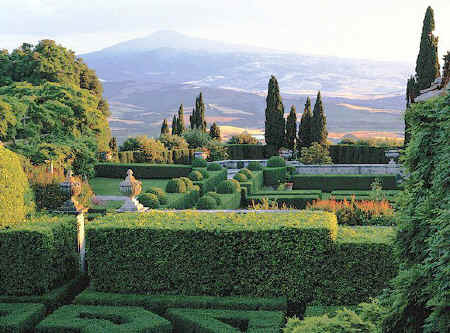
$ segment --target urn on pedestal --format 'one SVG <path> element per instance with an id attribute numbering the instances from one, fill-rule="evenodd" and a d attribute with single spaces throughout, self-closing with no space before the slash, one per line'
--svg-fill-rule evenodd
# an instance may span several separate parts
<path id="1" fill-rule="evenodd" d="M 79 213 L 83 211 L 84 207 L 77 201 L 77 197 L 81 194 L 81 182 L 77 178 L 73 176 L 72 169 L 67 172 L 66 180 L 60 184 L 61 190 L 69 196 L 68 200 L 64 202 L 63 206 L 58 210 L 66 213 Z"/>
<path id="2" fill-rule="evenodd" d="M 128 169 L 127 176 L 124 181 L 121 182 L 119 188 L 120 192 L 129 197 L 130 200 L 126 200 L 124 205 L 116 212 L 137 212 L 146 211 L 148 208 L 145 207 L 137 201 L 136 196 L 140 194 L 142 190 L 142 182 L 136 180 L 131 169 Z"/>

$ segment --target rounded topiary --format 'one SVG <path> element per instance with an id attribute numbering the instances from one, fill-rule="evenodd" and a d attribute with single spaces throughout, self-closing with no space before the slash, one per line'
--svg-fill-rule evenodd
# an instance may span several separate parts
<path id="1" fill-rule="evenodd" d="M 194 189 L 194 185 L 192 181 L 192 180 L 187 177 L 180 177 L 179 179 L 183 181 L 184 182 L 186 186 L 186 190 L 189 191 L 193 190 Z"/>
<path id="2" fill-rule="evenodd" d="M 253 161 L 249 162 L 249 163 L 247 168 L 252 171 L 260 171 L 264 168 L 262 166 L 259 162 Z"/>
<path id="3" fill-rule="evenodd" d="M 201 169 L 197 169 L 194 171 L 199 171 L 202 175 L 204 180 L 205 179 L 209 178 L 209 176 L 210 176 L 208 172 L 205 168 L 199 168 Z"/>
<path id="4" fill-rule="evenodd" d="M 195 171 L 191 171 L 189 175 L 188 176 L 189 179 L 193 181 L 199 181 L 203 180 L 203 176 L 201 172 L 196 170 Z"/>
<path id="5" fill-rule="evenodd" d="M 217 207 L 217 202 L 215 198 L 211 196 L 207 195 L 206 195 L 202 197 L 201 197 L 198 202 L 197 205 L 197 209 L 216 209 Z"/>
<path id="6" fill-rule="evenodd" d="M 230 194 L 235 193 L 239 188 L 240 190 L 240 185 L 238 181 L 233 179 L 229 179 L 231 180 L 225 180 L 220 183 L 219 184 L 217 188 L 217 193 L 222 194 Z"/>
<path id="7" fill-rule="evenodd" d="M 234 179 L 229 180 L 234 184 L 235 188 L 236 191 L 240 191 L 241 187 L 239 181 L 238 181 Z"/>
<path id="8" fill-rule="evenodd" d="M 207 161 L 203 159 L 194 159 L 192 163 L 192 166 L 198 168 L 203 168 L 207 167 Z"/>
<path id="9" fill-rule="evenodd" d="M 282 167 L 286 166 L 286 162 L 285 161 L 282 157 L 278 156 L 274 156 L 270 157 L 267 163 L 267 167 Z"/>
<path id="10" fill-rule="evenodd" d="M 252 171 L 248 170 L 250 169 L 244 168 L 240 170 L 239 173 L 243 174 L 249 179 L 250 179 L 254 176 L 253 175 Z"/>
<path id="11" fill-rule="evenodd" d="M 206 195 L 209 196 L 213 197 L 215 199 L 218 206 L 221 204 L 221 195 L 216 192 L 207 192 Z"/>
<path id="12" fill-rule="evenodd" d="M 178 178 L 177 178 L 169 180 L 166 186 L 166 192 L 169 193 L 185 193 L 187 189 L 186 183 L 182 180 Z"/>
<path id="13" fill-rule="evenodd" d="M 248 179 L 246 175 L 242 173 L 236 173 L 233 178 L 234 179 L 240 182 L 244 182 L 248 181 Z"/>
<path id="14" fill-rule="evenodd" d="M 143 193 L 137 197 L 137 200 L 144 206 L 153 209 L 159 208 L 160 204 L 160 203 L 159 199 L 157 195 L 152 193 Z"/>
<path id="15" fill-rule="evenodd" d="M 151 187 L 144 192 L 147 193 L 155 194 L 158 198 L 161 205 L 164 205 L 168 203 L 168 199 L 166 194 L 163 189 L 162 189 L 158 187 Z"/>
<path id="16" fill-rule="evenodd" d="M 212 163 L 208 165 L 207 168 L 208 171 L 219 171 L 223 169 L 223 168 L 220 164 L 216 163 Z"/>
<path id="17" fill-rule="evenodd" d="M 34 205 L 33 206 L 32 192 L 28 183 L 28 180 L 22 166 L 19 155 L 16 154 L 0 145 L 0 227 L 5 225 L 17 223 L 22 221 L 28 213 L 30 213 Z"/>

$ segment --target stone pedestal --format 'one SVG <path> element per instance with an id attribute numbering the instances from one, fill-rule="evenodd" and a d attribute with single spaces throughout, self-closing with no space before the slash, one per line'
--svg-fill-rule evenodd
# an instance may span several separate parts
<path id="1" fill-rule="evenodd" d="M 120 183 L 120 189 L 119 187 L 120 192 L 121 192 L 129 197 L 129 200 L 126 200 L 124 204 L 121 208 L 116 211 L 118 212 L 141 212 L 149 210 L 137 201 L 136 196 L 139 195 L 142 189 L 142 184 L 140 181 L 136 180 L 131 169 L 127 170 L 127 176 L 124 181 Z"/>

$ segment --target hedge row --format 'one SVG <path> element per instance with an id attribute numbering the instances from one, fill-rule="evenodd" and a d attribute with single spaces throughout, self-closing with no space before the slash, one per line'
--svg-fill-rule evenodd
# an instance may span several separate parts
<path id="1" fill-rule="evenodd" d="M 211 191 L 215 191 L 216 188 L 218 184 L 222 181 L 227 179 L 227 169 L 223 169 L 219 171 L 207 171 L 209 175 L 209 177 L 200 181 L 195 181 L 194 184 L 199 186 L 200 188 L 200 195 L 202 196 L 206 193 Z"/>
<path id="2" fill-rule="evenodd" d="M 45 316 L 45 306 L 42 304 L 24 304 L 20 303 L 14 304 L 8 304 L 0 303 L 0 332 L 31 332 L 37 323 L 42 320 Z"/>
<path id="3" fill-rule="evenodd" d="M 326 314 L 330 317 L 334 316 L 338 310 L 342 310 L 345 308 L 349 310 L 355 311 L 357 309 L 357 305 L 351 305 L 343 306 L 345 305 L 341 305 L 339 306 L 307 306 L 304 315 L 304 317 L 316 317 L 321 316 Z"/>
<path id="4" fill-rule="evenodd" d="M 189 209 L 194 207 L 198 201 L 200 197 L 200 190 L 197 188 L 181 194 L 175 194 L 179 197 L 177 199 L 169 203 L 168 207 L 166 208 L 173 209 L 178 209 L 180 210 L 185 209 Z M 168 195 L 173 196 L 174 194 L 170 194 Z"/>
<path id="5" fill-rule="evenodd" d="M 247 188 L 247 193 L 249 194 L 253 194 L 261 190 L 264 184 L 264 176 L 263 171 L 253 171 L 253 177 L 246 182 L 240 182 L 241 188 Z"/>
<path id="6" fill-rule="evenodd" d="M 0 295 L 40 295 L 49 291 L 55 286 L 59 285 L 75 276 L 78 270 L 77 249 L 76 241 L 77 233 L 75 217 L 54 217 L 44 216 L 0 230 L 0 275 L 1 279 L 0 288 Z"/>
<path id="7" fill-rule="evenodd" d="M 218 205 L 217 209 L 238 209 L 241 205 L 241 195 L 240 191 L 238 191 L 232 194 L 218 194 L 220 197 L 220 205 Z"/>
<path id="8" fill-rule="evenodd" d="M 287 169 L 286 167 L 267 167 L 263 169 L 264 181 L 264 185 L 269 186 L 277 185 L 286 181 Z"/>
<path id="9" fill-rule="evenodd" d="M 374 147 L 358 145 L 347 145 L 341 144 L 339 145 L 331 145 L 329 148 L 330 155 L 334 164 L 383 164 L 388 163 L 385 153 L 386 148 L 380 147 Z"/>
<path id="10" fill-rule="evenodd" d="M 252 201 L 256 203 L 261 203 L 263 199 L 267 199 L 270 201 L 276 201 L 279 207 L 285 206 L 289 208 L 302 209 L 306 207 L 307 203 L 311 203 L 316 200 L 318 200 L 322 197 L 319 195 L 310 194 L 300 195 L 296 194 L 290 195 L 283 195 L 285 194 L 277 195 L 262 195 L 258 194 L 256 195 L 251 195 L 247 197 L 248 204 L 252 204 Z"/>
<path id="11" fill-rule="evenodd" d="M 100 163 L 95 166 L 96 177 L 115 178 L 126 178 L 128 169 L 133 171 L 135 177 L 139 179 L 157 179 L 187 177 L 192 170 L 191 166 L 185 165 L 152 164 L 128 164 L 106 163 Z"/>
<path id="12" fill-rule="evenodd" d="M 228 144 L 226 146 L 228 154 L 230 159 L 235 160 L 260 160 L 265 158 L 265 146 L 257 144 Z"/>
<path id="13" fill-rule="evenodd" d="M 163 151 L 161 152 L 164 163 L 173 164 L 171 163 L 180 164 L 190 164 L 193 158 L 195 150 L 189 149 L 175 149 L 173 150 Z M 137 163 L 154 163 L 155 161 L 148 160 L 148 158 L 144 152 L 138 151 L 120 151 L 119 154 L 119 159 L 120 163 L 124 164 Z"/>
<path id="14" fill-rule="evenodd" d="M 259 191 L 253 194 L 256 196 L 263 196 L 272 195 L 283 196 L 302 195 L 317 195 L 321 196 L 322 192 L 321 190 L 279 190 L 281 191 L 275 190 L 277 191 Z"/>
<path id="15" fill-rule="evenodd" d="M 319 175 L 301 174 L 292 176 L 294 184 L 292 188 L 296 190 L 307 189 L 319 189 L 325 192 L 331 192 L 337 190 L 371 190 L 371 185 L 377 178 L 381 180 L 382 188 L 388 190 L 394 190 L 398 188 L 395 175 Z"/>
<path id="16" fill-rule="evenodd" d="M 90 305 L 127 306 L 139 306 L 156 313 L 162 315 L 170 308 L 211 309 L 251 310 L 281 311 L 285 312 L 287 309 L 287 299 L 284 297 L 272 298 L 250 297 L 225 297 L 203 296 L 162 295 L 123 294 L 99 292 L 91 289 L 87 289 L 77 296 L 74 302 L 75 304 Z"/>

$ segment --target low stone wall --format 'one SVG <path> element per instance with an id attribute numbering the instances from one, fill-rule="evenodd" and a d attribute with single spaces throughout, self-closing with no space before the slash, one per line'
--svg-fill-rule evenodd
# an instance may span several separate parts
<path id="1" fill-rule="evenodd" d="M 397 164 L 332 164 L 330 165 L 296 165 L 296 169 L 297 173 L 302 174 L 362 174 L 366 175 L 381 174 L 386 174 L 401 175 L 401 165 Z"/>
<path id="2" fill-rule="evenodd" d="M 243 167 L 241 168 L 247 167 L 250 162 L 258 162 L 264 167 L 268 166 L 267 165 L 267 159 L 263 159 L 265 160 L 226 160 L 210 162 L 211 163 L 215 163 L 219 164 L 223 167 L 230 169 L 239 169 L 241 165 Z"/>

